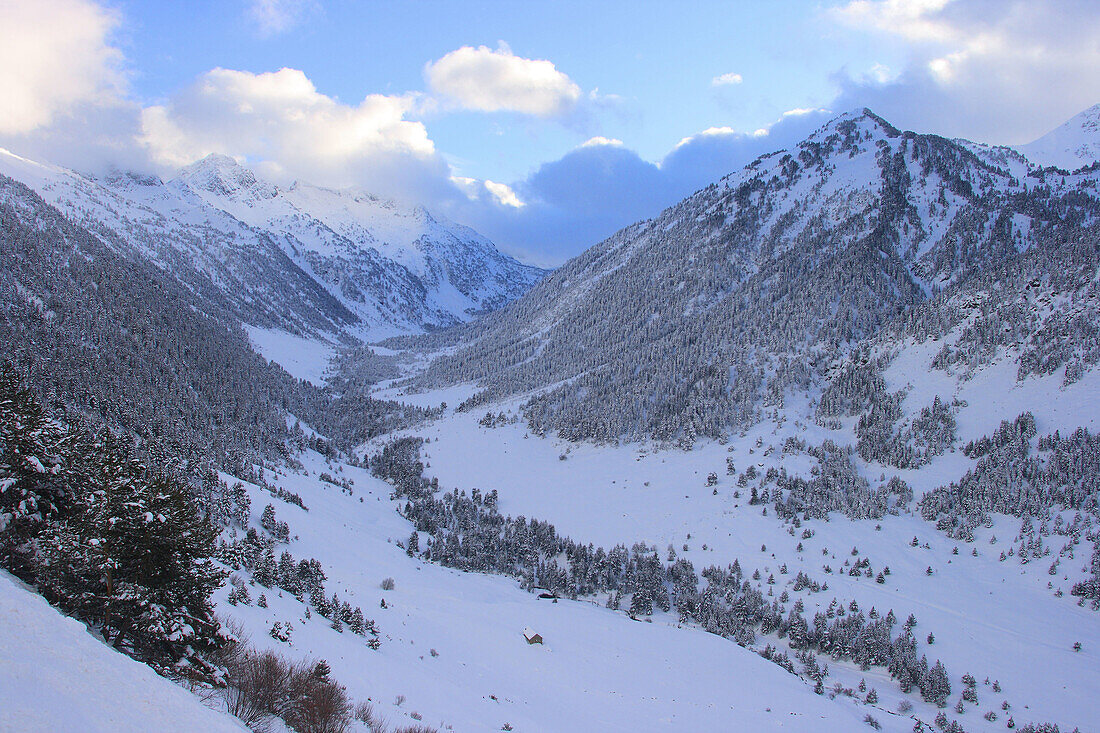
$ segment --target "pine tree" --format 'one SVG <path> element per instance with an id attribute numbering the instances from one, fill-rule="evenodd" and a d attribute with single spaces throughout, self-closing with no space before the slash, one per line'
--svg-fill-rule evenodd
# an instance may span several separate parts
<path id="1" fill-rule="evenodd" d="M 24 545 L 44 523 L 56 515 L 66 499 L 65 452 L 72 438 L 67 430 L 48 416 L 29 390 L 23 386 L 13 368 L 5 362 L 0 367 L 0 564 L 26 577 L 28 572 L 26 555 L 33 551 Z"/>
<path id="2" fill-rule="evenodd" d="M 652 615 L 653 611 L 653 597 L 648 587 L 642 587 L 635 591 L 632 596 L 628 614 L 633 618 L 635 618 L 640 615 Z"/>
<path id="3" fill-rule="evenodd" d="M 936 664 L 920 679 L 920 688 L 922 696 L 926 701 L 931 702 L 941 708 L 945 706 L 947 699 L 951 693 L 951 686 L 946 671 L 941 662 L 937 660 Z"/>
<path id="4" fill-rule="evenodd" d="M 63 609 L 94 624 L 107 642 L 149 663 L 162 673 L 207 676 L 213 672 L 203 655 L 219 644 L 218 627 L 209 598 L 224 576 L 212 562 L 217 531 L 207 519 L 198 515 L 184 485 L 171 476 L 149 469 L 127 455 L 127 448 L 106 431 L 97 441 L 83 441 L 79 462 L 82 478 L 73 507 L 64 520 L 38 540 L 45 560 L 41 581 L 43 593 Z"/>
<path id="5" fill-rule="evenodd" d="M 364 616 L 361 608 L 356 607 L 352 613 L 349 623 L 349 628 L 355 633 L 361 636 L 366 635 L 366 628 Z"/>
<path id="6" fill-rule="evenodd" d="M 310 597 L 310 605 L 322 616 L 327 617 L 330 612 L 330 606 L 322 585 L 317 585 L 311 590 Z"/>

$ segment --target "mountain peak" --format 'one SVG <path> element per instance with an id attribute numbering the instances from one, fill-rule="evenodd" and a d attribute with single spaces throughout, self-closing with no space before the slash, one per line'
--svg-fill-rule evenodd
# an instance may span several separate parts
<path id="1" fill-rule="evenodd" d="M 271 188 L 258 180 L 252 171 L 230 156 L 217 153 L 212 153 L 181 169 L 173 180 L 184 183 L 194 189 L 232 198 L 237 198 L 242 192 Z"/>
<path id="2" fill-rule="evenodd" d="M 1100 161 L 1100 104 L 1096 104 L 1079 113 L 1058 127 L 1026 145 L 1018 146 L 1018 150 L 1034 163 L 1043 166 L 1052 166 L 1072 170 Z"/>
<path id="3" fill-rule="evenodd" d="M 888 137 L 898 137 L 901 133 L 897 128 L 869 108 L 864 107 L 847 111 L 834 118 L 824 125 L 823 130 L 832 131 L 837 130 L 840 126 L 853 123 L 861 127 L 871 130 L 877 130 Z"/>

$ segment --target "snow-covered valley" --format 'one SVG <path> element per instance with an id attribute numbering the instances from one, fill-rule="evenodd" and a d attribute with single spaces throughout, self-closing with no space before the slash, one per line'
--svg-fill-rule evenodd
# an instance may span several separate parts
<path id="1" fill-rule="evenodd" d="M 0 383 L 0 561 L 81 622 L 61 616 L 12 576 L 0 575 L 0 726 L 18 730 L 240 729 L 223 711 L 242 678 L 225 648 L 305 665 L 250 721 L 255 729 L 402 731 L 1001 731 L 1097 730 L 1100 687 L 1100 246 L 1100 175 L 1095 164 L 1070 171 L 1040 166 L 1094 155 L 1095 107 L 1021 152 L 900 131 L 868 109 L 842 114 L 792 149 L 764 156 L 652 218 L 624 229 L 549 274 L 509 259 L 475 231 L 357 190 L 268 184 L 230 157 L 209 155 L 169 178 L 82 175 L 0 151 L 1 293 L 4 297 Z M 334 728 L 302 722 L 302 712 L 320 691 L 338 700 Z M 172 572 L 204 592 L 182 597 L 155 564 L 181 561 Z M 110 645 L 192 688 L 174 687 Z M 44 710 L 46 691 L 65 687 L 64 704 Z M 100 677 L 112 688 L 113 707 L 90 689 Z"/>
<path id="2" fill-rule="evenodd" d="M 1086 651 L 1100 642 L 1094 613 L 1069 594 L 1070 586 L 1088 577 L 1088 545 L 1051 575 L 1050 557 L 1022 564 L 1016 557 L 1000 560 L 1001 553 L 1018 544 L 1020 520 L 1002 515 L 967 544 L 951 538 L 914 512 L 867 521 L 834 515 L 827 521 L 803 521 L 797 535 L 765 508 L 749 505 L 749 489 L 736 476 L 752 465 L 760 477 L 773 467 L 808 476 L 816 462 L 803 452 L 783 450 L 788 435 L 816 443 L 828 438 L 843 442 L 853 427 L 830 431 L 815 425 L 805 405 L 790 406 L 771 420 L 723 444 L 709 441 L 687 452 L 650 443 L 602 446 L 536 437 L 522 421 L 487 427 L 481 421 L 485 413 L 516 415 L 515 400 L 449 416 L 415 432 L 431 441 L 422 446 L 426 472 L 447 489 L 498 491 L 500 512 L 551 521 L 563 536 L 608 547 L 642 541 L 654 546 L 663 558 L 670 547 L 698 568 L 739 562 L 747 574 L 759 569 L 762 579 L 754 583 L 777 597 L 785 591 L 803 601 L 809 616 L 836 600 L 919 620 L 918 639 L 934 634 L 935 644 L 921 644 L 921 652 L 944 661 L 957 691 L 962 673 L 999 682 L 1000 694 L 978 685 L 979 705 L 966 705 L 966 715 L 951 715 L 969 730 L 1000 730 L 1010 714 L 1017 723 L 1050 721 L 1087 731 L 1095 720 L 1087 689 L 1100 660 Z M 1098 376 L 1094 373 L 1065 389 L 1059 374 L 1017 386 L 1014 368 L 998 367 L 960 384 L 927 368 L 934 350 L 914 346 L 889 369 L 890 388 L 912 385 L 910 410 L 927 404 L 937 392 L 966 401 L 958 416 L 958 446 L 992 432 L 1000 422 L 1031 409 L 1041 434 L 1083 426 L 1095 430 Z M 862 679 L 877 690 L 881 707 L 895 711 L 907 699 L 921 718 L 931 724 L 937 709 L 902 693 L 883 670 L 861 671 L 856 664 L 830 660 L 830 684 L 854 689 Z M 899 472 L 917 495 L 961 477 L 975 463 L 959 450 L 947 453 L 921 469 Z M 420 404 L 457 403 L 474 389 L 408 395 Z M 829 585 L 825 592 L 789 592 L 799 571 Z M 847 573 L 856 558 L 868 558 L 873 572 L 892 571 L 881 585 L 864 572 Z M 860 471 L 873 483 L 892 468 L 860 462 Z M 783 643 L 776 638 L 761 636 L 754 647 Z M 1058 675 L 1035 675 L 1035 669 L 1059 669 Z M 994 722 L 981 717 L 991 710 L 999 716 Z M 1052 537 L 1055 551 L 1062 538 Z M 727 458 L 736 472 L 727 473 Z"/>

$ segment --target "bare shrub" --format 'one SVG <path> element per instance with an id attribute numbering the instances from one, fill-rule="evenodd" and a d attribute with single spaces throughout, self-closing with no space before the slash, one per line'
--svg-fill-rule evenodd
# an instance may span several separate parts
<path id="1" fill-rule="evenodd" d="M 295 671 L 287 661 L 273 652 L 258 652 L 245 648 L 239 648 L 229 657 L 227 665 L 227 685 L 224 691 L 227 712 L 239 718 L 254 731 L 266 731 L 272 717 L 282 717 L 288 713 L 291 703 L 290 690 Z"/>
<path id="2" fill-rule="evenodd" d="M 365 724 L 371 733 L 386 733 L 388 727 L 385 719 L 376 712 L 371 702 L 361 702 L 356 707 L 353 714 L 354 718 Z"/>
<path id="3" fill-rule="evenodd" d="M 274 718 L 281 718 L 290 727 L 299 733 L 345 733 L 351 724 L 353 708 L 344 688 L 328 678 L 328 664 L 323 663 L 292 662 L 272 651 L 259 652 L 249 646 L 246 637 L 231 623 L 229 627 L 232 639 L 220 650 L 218 661 L 226 670 L 226 687 L 220 690 L 228 712 L 241 720 L 251 729 L 260 733 L 268 731 Z M 384 732 L 384 723 L 378 720 L 379 726 L 376 733 Z"/>
<path id="4" fill-rule="evenodd" d="M 395 589 L 395 580 L 391 577 L 386 577 L 381 583 L 381 589 L 389 591 Z"/>
<path id="5" fill-rule="evenodd" d="M 299 669 L 291 682 L 291 697 L 293 702 L 284 718 L 288 725 L 299 733 L 345 733 L 351 724 L 353 708 L 344 688 L 325 677 L 318 676 L 314 670 L 306 672 Z"/>

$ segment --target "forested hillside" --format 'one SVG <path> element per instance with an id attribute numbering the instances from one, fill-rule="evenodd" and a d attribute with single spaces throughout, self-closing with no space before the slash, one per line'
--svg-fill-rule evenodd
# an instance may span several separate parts
<path id="1" fill-rule="evenodd" d="M 827 385 L 829 368 L 843 361 L 854 347 L 886 330 L 920 340 L 941 334 L 959 320 L 951 315 L 976 292 L 1002 281 L 1015 292 L 1034 279 L 1086 295 L 1096 268 L 1096 224 L 1100 210 L 1095 166 L 1075 173 L 1026 166 L 998 167 L 979 158 L 967 147 L 939 137 L 899 131 L 869 111 L 839 117 L 793 149 L 766 156 L 649 220 L 628 227 L 562 267 L 512 306 L 454 334 L 420 340 L 426 348 L 458 341 L 459 348 L 436 359 L 415 383 L 423 387 L 475 380 L 489 397 L 531 393 L 524 414 L 537 434 L 556 429 L 565 438 L 605 441 L 651 437 L 690 445 L 698 435 L 716 438 L 751 425 L 794 394 L 809 394 Z M 996 332 L 1031 338 L 1034 322 Z M 995 305 L 1004 294 L 996 293 L 990 306 L 1000 319 L 1013 317 Z"/>
<path id="2" fill-rule="evenodd" d="M 247 470 L 248 460 L 285 453 L 294 416 L 324 430 L 330 439 L 348 445 L 418 416 L 418 411 L 374 400 L 353 386 L 337 394 L 296 379 L 252 350 L 233 306 L 205 290 L 195 291 L 142 258 L 128 257 L 106 246 L 99 238 L 68 220 L 23 184 L 0 177 L 0 287 L 3 316 L 0 320 L 0 359 L 9 360 L 47 403 L 70 409 L 128 430 L 197 465 L 204 462 Z"/>

